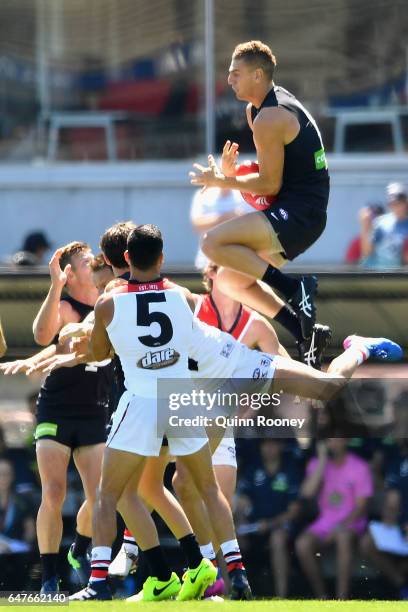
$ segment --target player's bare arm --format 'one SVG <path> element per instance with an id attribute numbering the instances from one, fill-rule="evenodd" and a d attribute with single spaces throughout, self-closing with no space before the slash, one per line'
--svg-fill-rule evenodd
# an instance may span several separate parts
<path id="1" fill-rule="evenodd" d="M 213 156 L 208 157 L 209 166 L 206 168 L 199 164 L 194 164 L 196 172 L 190 172 L 191 183 L 205 188 L 212 187 L 219 187 L 239 190 L 262 195 L 275 195 L 281 190 L 283 172 L 284 156 L 284 145 L 296 136 L 296 125 L 293 124 L 288 112 L 279 108 L 269 108 L 263 110 L 257 117 L 253 124 L 253 138 L 257 153 L 259 168 L 259 173 L 250 174 L 242 176 L 225 176 L 217 166 Z"/>
<path id="2" fill-rule="evenodd" d="M 50 261 L 49 266 L 51 281 L 51 286 L 47 295 L 33 323 L 33 332 L 35 341 L 39 344 L 43 346 L 50 344 L 55 336 L 66 323 L 79 321 L 78 315 L 68 302 L 61 301 L 62 291 L 66 283 L 68 274 L 71 268 L 69 263 L 63 271 L 60 267 L 60 260 L 62 249 L 57 249 Z"/>
<path id="3" fill-rule="evenodd" d="M 8 362 L 0 364 L 0 372 L 3 372 L 4 375 L 14 375 L 20 373 L 28 373 L 29 371 L 34 369 L 36 364 L 45 359 L 52 357 L 56 352 L 56 344 L 52 344 L 38 352 L 32 356 L 26 359 L 21 359 Z"/>
<path id="4" fill-rule="evenodd" d="M 256 315 L 256 317 L 243 337 L 243 343 L 252 348 L 257 348 L 262 351 L 275 355 L 277 354 L 289 358 L 288 353 L 280 343 L 276 332 L 271 324 L 265 318 L 260 315 Z"/>
<path id="5" fill-rule="evenodd" d="M 69 323 L 62 328 L 59 334 L 59 343 L 62 344 L 70 339 L 77 338 L 84 338 L 89 339 L 91 335 L 94 323 L 94 311 L 91 311 L 85 318 L 82 322 L 78 323 Z"/>
<path id="6" fill-rule="evenodd" d="M 83 338 L 90 337 L 92 332 L 93 326 L 93 318 L 92 321 L 86 320 L 80 323 L 69 323 L 65 325 L 60 331 L 58 339 L 59 343 L 64 343 L 66 340 L 74 338 Z"/>
<path id="7" fill-rule="evenodd" d="M 68 323 L 62 328 L 59 334 L 59 343 L 64 343 L 66 340 L 76 338 L 90 338 L 94 324 L 94 312 L 90 312 L 82 322 L 78 323 Z M 118 288 L 127 284 L 128 281 L 118 278 L 109 282 L 105 288 L 104 295 Z"/>
<path id="8" fill-rule="evenodd" d="M 93 361 L 94 357 L 89 348 L 89 342 L 88 338 L 82 338 L 78 339 L 75 339 L 74 343 L 70 342 L 66 343 L 70 346 L 71 351 L 68 353 L 57 353 L 36 363 L 30 369 L 26 371 L 26 375 L 30 375 L 34 372 L 39 372 L 47 374 L 63 367 L 66 368 L 70 368 Z M 60 346 L 60 345 L 57 346 L 57 350 Z"/>
<path id="9" fill-rule="evenodd" d="M 90 351 L 96 361 L 102 361 L 110 356 L 112 347 L 106 328 L 113 319 L 114 309 L 114 305 L 112 297 L 103 294 L 98 300 L 95 306 L 95 321 L 90 341 Z"/>
<path id="10" fill-rule="evenodd" d="M 0 358 L 4 355 L 7 349 L 7 346 L 3 330 L 1 322 L 1 319 L 0 321 Z"/>

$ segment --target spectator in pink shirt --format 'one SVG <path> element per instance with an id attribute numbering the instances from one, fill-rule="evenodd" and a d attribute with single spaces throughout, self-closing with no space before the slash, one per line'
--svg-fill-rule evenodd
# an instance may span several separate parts
<path id="1" fill-rule="evenodd" d="M 367 509 L 368 499 L 373 495 L 373 482 L 368 463 L 347 450 L 347 438 L 329 438 L 326 443 L 321 441 L 318 445 L 318 456 L 312 459 L 307 466 L 307 474 L 301 488 L 301 496 L 307 499 L 317 497 L 319 513 L 317 517 L 299 537 L 296 542 L 296 549 L 302 569 L 310 582 L 314 593 L 319 598 L 326 598 L 327 594 L 325 584 L 320 569 L 316 553 L 326 546 L 335 545 L 337 558 L 336 597 L 343 600 L 349 597 L 350 575 L 353 563 L 353 549 L 358 536 L 365 530 L 367 522 Z"/>

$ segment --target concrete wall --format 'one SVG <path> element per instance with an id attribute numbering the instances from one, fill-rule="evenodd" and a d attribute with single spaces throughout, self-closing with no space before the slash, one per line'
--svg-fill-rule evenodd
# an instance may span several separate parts
<path id="1" fill-rule="evenodd" d="M 56 246 L 72 240 L 86 240 L 97 250 L 99 235 L 108 227 L 119 220 L 132 219 L 139 223 L 151 222 L 160 225 L 165 237 L 167 264 L 190 268 L 194 259 L 197 241 L 189 222 L 189 209 L 193 191 L 189 183 L 188 174 L 192 162 L 153 162 L 105 164 L 0 165 L 0 261 L 18 249 L 25 234 L 34 229 L 44 229 Z M 408 183 L 408 156 L 375 156 L 348 155 L 329 157 L 332 185 L 328 225 L 323 236 L 297 263 L 341 263 L 348 243 L 359 231 L 357 214 L 360 207 L 373 200 L 384 200 L 384 190 L 387 183 L 396 180 Z"/>

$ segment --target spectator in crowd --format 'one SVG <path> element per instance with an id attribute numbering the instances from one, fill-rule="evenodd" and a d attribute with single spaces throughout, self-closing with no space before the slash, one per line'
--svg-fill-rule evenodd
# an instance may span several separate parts
<path id="1" fill-rule="evenodd" d="M 14 485 L 14 472 L 12 463 L 4 458 L 0 458 L 0 589 L 5 590 L 21 590 L 26 586 L 27 574 L 27 555 L 32 550 L 35 539 L 35 528 L 34 509 L 28 496 L 16 493 Z"/>
<path id="2" fill-rule="evenodd" d="M 386 489 L 381 521 L 370 521 L 369 529 L 360 542 L 361 551 L 364 558 L 378 568 L 391 584 L 400 590 L 401 599 L 408 599 L 408 441 L 400 438 L 393 454 L 386 463 L 385 485 Z"/>
<path id="3" fill-rule="evenodd" d="M 402 183 L 390 183 L 387 188 L 387 195 L 389 212 L 373 219 L 372 211 L 368 208 L 363 208 L 360 212 L 362 264 L 367 267 L 380 269 L 395 268 L 408 264 L 408 197 L 407 190 Z"/>
<path id="4" fill-rule="evenodd" d="M 0 358 L 3 357 L 7 350 L 7 346 L 6 342 L 5 337 L 2 326 L 1 319 L 0 320 Z"/>
<path id="5" fill-rule="evenodd" d="M 275 593 L 278 597 L 287 598 L 290 568 L 289 549 L 290 541 L 293 537 L 300 511 L 300 506 L 297 499 L 302 476 L 297 462 L 287 457 L 283 461 L 283 441 L 279 439 L 267 438 L 260 441 L 261 466 L 249 473 L 239 486 L 237 505 L 237 518 L 241 525 L 237 525 L 238 532 L 244 536 L 251 533 L 259 540 L 254 543 L 261 545 L 259 538 L 268 545 L 271 571 L 274 578 Z M 255 542 L 248 535 L 248 539 L 242 538 L 241 543 L 246 549 Z"/>
<path id="6" fill-rule="evenodd" d="M 311 459 L 307 467 L 307 474 L 301 488 L 301 497 L 308 499 L 318 496 L 318 516 L 296 540 L 296 549 L 301 566 L 311 585 L 315 596 L 319 598 L 327 598 L 326 588 L 316 555 L 321 549 L 329 545 L 335 545 L 337 557 L 336 596 L 340 599 L 348 599 L 353 556 L 353 549 L 356 537 L 361 535 L 366 527 L 367 505 L 373 491 L 372 477 L 367 463 L 347 450 L 347 438 L 330 438 L 325 442 L 319 442 L 317 457 Z"/>
<path id="7" fill-rule="evenodd" d="M 190 216 L 193 228 L 201 237 L 204 233 L 218 224 L 243 214 L 255 211 L 244 200 L 239 192 L 234 190 L 215 188 L 210 188 L 203 192 L 197 190 L 193 198 L 191 205 Z M 196 267 L 201 270 L 209 263 L 199 247 L 196 257 L 195 262 Z"/>
<path id="8" fill-rule="evenodd" d="M 40 265 L 44 263 L 43 259 L 45 254 L 52 246 L 45 234 L 41 231 L 35 231 L 26 235 L 21 250 L 20 250 L 12 256 L 12 263 L 19 266 L 23 266 Z"/>
<path id="9" fill-rule="evenodd" d="M 0 460 L 4 459 L 13 465 L 14 487 L 18 493 L 33 491 L 37 486 L 37 480 L 33 468 L 34 466 L 31 459 L 31 448 L 24 447 L 20 448 L 11 447 L 7 445 L 3 427 L 0 424 Z"/>
<path id="10" fill-rule="evenodd" d="M 30 549 L 35 540 L 35 528 L 34 511 L 29 502 L 29 497 L 19 494 L 15 491 L 14 480 L 14 469 L 11 461 L 4 459 L 0 459 L 0 523 L 1 527 L 0 536 L 0 553 L 25 551 Z"/>
<path id="11" fill-rule="evenodd" d="M 346 250 L 345 259 L 345 263 L 351 265 L 356 265 L 360 263 L 362 259 L 361 235 L 359 235 L 354 237 L 349 244 Z M 381 204 L 377 203 L 372 203 L 360 210 L 360 217 L 365 215 L 369 215 L 372 221 L 377 217 L 384 214 L 385 210 Z"/>

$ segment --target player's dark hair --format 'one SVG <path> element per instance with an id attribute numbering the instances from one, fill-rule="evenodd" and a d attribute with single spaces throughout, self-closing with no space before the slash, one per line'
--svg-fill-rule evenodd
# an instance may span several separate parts
<path id="1" fill-rule="evenodd" d="M 271 81 L 273 80 L 274 70 L 277 63 L 276 58 L 271 49 L 265 44 L 258 40 L 253 40 L 237 45 L 233 52 L 232 59 L 243 60 L 251 65 L 255 68 L 261 68 L 267 78 Z"/>
<path id="2" fill-rule="evenodd" d="M 163 241 L 161 232 L 157 226 L 149 224 L 145 224 L 137 227 L 129 234 L 127 242 L 127 248 L 131 264 L 136 268 L 143 271 L 147 270 L 156 264 L 163 250 Z"/>
<path id="3" fill-rule="evenodd" d="M 127 263 L 124 258 L 124 253 L 127 248 L 127 240 L 129 235 L 136 226 L 132 221 L 127 221 L 118 223 L 107 229 L 102 236 L 100 242 L 100 248 L 105 256 L 114 267 L 121 269 L 127 267 Z"/>

